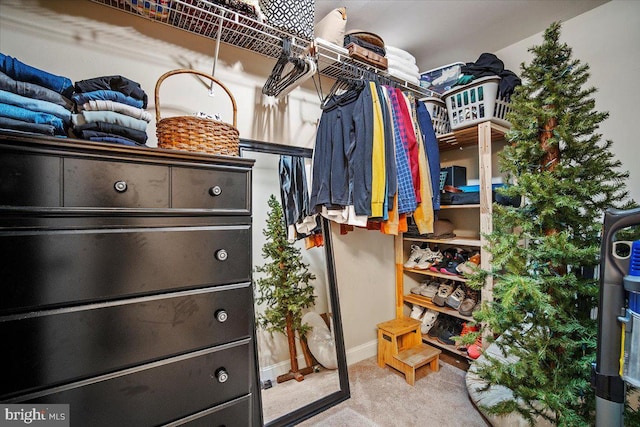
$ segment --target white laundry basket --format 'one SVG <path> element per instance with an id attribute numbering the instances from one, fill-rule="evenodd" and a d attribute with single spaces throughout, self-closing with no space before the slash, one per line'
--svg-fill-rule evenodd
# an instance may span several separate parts
<path id="1" fill-rule="evenodd" d="M 471 126 L 486 121 L 490 121 L 506 127 L 510 127 L 510 123 L 506 120 L 506 115 L 510 109 L 510 102 L 503 98 L 498 96 L 498 89 L 500 77 L 496 76 L 491 76 L 478 79 L 467 85 L 461 86 L 443 93 L 443 98 L 445 102 L 451 128 L 452 131 Z"/>
<path id="2" fill-rule="evenodd" d="M 446 105 L 444 101 L 435 97 L 429 97 L 420 99 L 424 104 L 431 117 L 432 122 L 435 133 L 438 136 L 446 134 L 452 131 L 451 130 Z"/>

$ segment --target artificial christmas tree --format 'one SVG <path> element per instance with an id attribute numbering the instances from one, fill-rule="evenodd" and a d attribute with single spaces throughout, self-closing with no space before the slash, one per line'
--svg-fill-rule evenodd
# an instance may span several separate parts
<path id="1" fill-rule="evenodd" d="M 278 383 L 293 379 L 299 381 L 303 380 L 305 375 L 313 372 L 313 361 L 305 337 L 308 327 L 301 322 L 304 310 L 314 305 L 315 301 L 314 287 L 310 285 L 311 281 L 315 280 L 315 276 L 308 271 L 308 265 L 302 262 L 300 250 L 288 241 L 282 209 L 275 196 L 271 195 L 268 201 L 269 211 L 267 219 L 267 227 L 262 231 L 267 240 L 262 249 L 263 259 L 272 261 L 255 268 L 256 272 L 265 274 L 255 280 L 256 303 L 265 305 L 264 312 L 258 313 L 257 320 L 259 326 L 272 333 L 277 332 L 283 333 L 287 337 L 291 367 L 289 372 L 276 378 Z M 297 359 L 296 336 L 299 340 L 307 366 L 299 370 Z"/>
<path id="2" fill-rule="evenodd" d="M 594 415 L 594 396 L 590 384 L 591 365 L 596 359 L 597 323 L 593 315 L 599 289 L 594 270 L 598 264 L 602 215 L 607 207 L 625 208 L 629 206 L 624 183 L 629 174 L 619 170 L 620 164 L 610 151 L 611 141 L 602 141 L 597 127 L 609 114 L 595 111 L 594 88 L 584 88 L 589 76 L 589 67 L 572 58 L 572 49 L 559 41 L 561 25 L 555 22 L 544 33 L 543 44 L 529 49 L 534 56 L 530 64 L 521 66 L 523 85 L 516 89 L 507 118 L 513 126 L 506 136 L 509 143 L 500 155 L 500 166 L 511 185 L 501 192 L 506 196 L 523 198 L 524 202 L 520 207 L 494 205 L 494 231 L 487 236 L 492 263 L 493 287 L 494 302 L 484 303 L 476 317 L 491 334 L 502 335 L 499 346 L 518 361 L 508 365 L 490 357 L 478 372 L 488 385 L 503 385 L 513 392 L 513 398 L 484 409 L 493 414 L 519 413 L 533 425 L 536 418 L 543 417 L 555 424 L 563 426 L 592 425 Z M 483 274 L 478 274 L 473 281 L 478 287 L 483 279 Z"/>

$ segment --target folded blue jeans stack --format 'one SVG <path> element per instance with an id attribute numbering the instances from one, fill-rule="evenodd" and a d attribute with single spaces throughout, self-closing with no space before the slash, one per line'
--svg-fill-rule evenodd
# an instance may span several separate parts
<path id="1" fill-rule="evenodd" d="M 68 99 L 73 92 L 73 83 L 69 78 L 53 74 L 26 64 L 15 58 L 0 53 L 0 128 L 36 133 L 54 136 L 66 136 L 71 123 L 71 114 L 72 104 Z"/>
<path id="2" fill-rule="evenodd" d="M 74 84 L 69 78 L 53 74 L 24 63 L 17 59 L 0 53 L 0 129 L 4 129 L 60 137 L 73 136 L 91 141 L 123 144 L 133 146 L 145 145 L 147 140 L 146 128 L 153 116 L 144 110 L 147 106 L 148 96 L 138 83 L 120 75 L 104 76 L 78 81 Z"/>

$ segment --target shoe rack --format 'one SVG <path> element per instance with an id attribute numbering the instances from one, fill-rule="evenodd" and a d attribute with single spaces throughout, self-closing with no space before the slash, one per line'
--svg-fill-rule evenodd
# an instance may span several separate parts
<path id="1" fill-rule="evenodd" d="M 446 306 L 442 307 L 434 304 L 430 298 L 410 293 L 411 288 L 431 279 L 452 281 L 456 284 L 467 282 L 463 276 L 455 276 L 431 271 L 404 267 L 411 250 L 411 246 L 426 243 L 433 249 L 436 245 L 440 251 L 454 247 L 458 247 L 473 252 L 480 252 L 482 269 L 488 270 L 491 264 L 490 255 L 486 248 L 487 242 L 483 234 L 492 232 L 492 176 L 497 176 L 496 154 L 504 145 L 504 135 L 508 129 L 503 126 L 487 121 L 468 128 L 455 131 L 438 137 L 442 166 L 461 165 L 467 166 L 467 177 L 478 178 L 480 185 L 480 203 L 471 205 L 443 205 L 437 217 L 441 219 L 449 219 L 453 224 L 456 238 L 440 239 L 401 234 L 395 237 L 396 293 L 396 318 L 407 317 L 413 304 L 438 312 L 439 316 L 446 315 L 469 321 L 474 319 L 470 316 L 463 316 L 455 309 Z M 468 358 L 466 353 L 423 334 L 423 342 L 436 346 L 461 357 Z M 493 278 L 488 277 L 481 291 L 481 302 L 492 301 Z"/>

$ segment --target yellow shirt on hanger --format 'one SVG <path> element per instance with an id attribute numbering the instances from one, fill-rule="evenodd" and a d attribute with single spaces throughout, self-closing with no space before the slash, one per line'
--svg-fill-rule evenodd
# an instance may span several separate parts
<path id="1" fill-rule="evenodd" d="M 384 121 L 375 81 L 371 81 L 368 86 L 371 91 L 373 104 L 373 134 L 372 161 L 371 217 L 375 218 L 379 218 L 383 217 L 383 213 L 384 202 L 386 195 L 386 170 L 385 157 L 384 134 Z"/>

